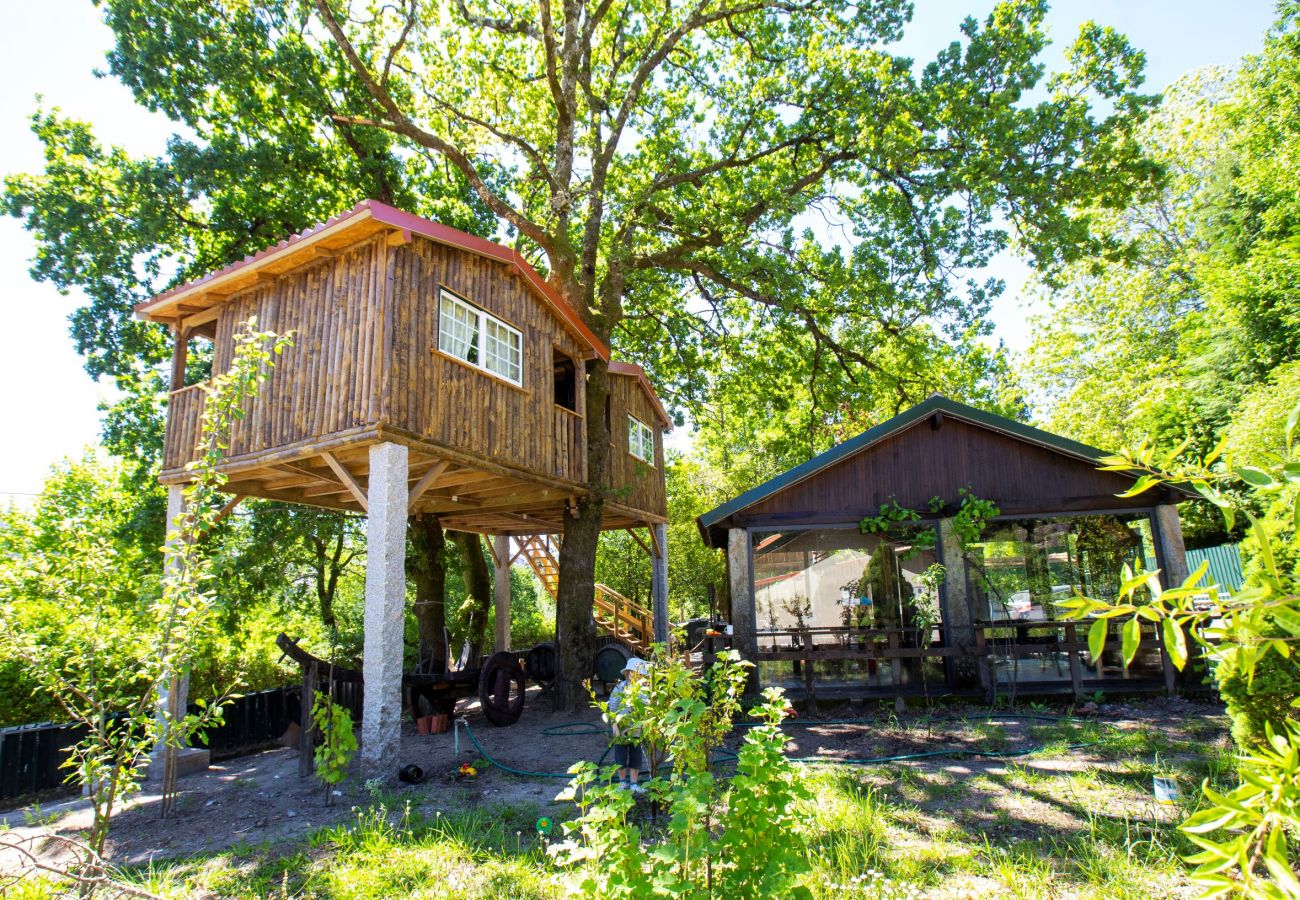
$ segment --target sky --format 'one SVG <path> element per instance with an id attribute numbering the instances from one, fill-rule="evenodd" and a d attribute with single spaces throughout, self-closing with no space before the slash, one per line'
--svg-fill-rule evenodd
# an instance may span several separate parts
<path id="1" fill-rule="evenodd" d="M 111 395 L 111 386 L 96 384 L 86 374 L 69 338 L 67 317 L 80 301 L 30 279 L 28 270 L 36 245 L 15 219 L 0 218 L 0 401 L 0 422 L 7 423 L 8 438 L 0 442 L 0 501 L 30 502 L 52 464 L 97 442 L 99 427 L 98 403 Z M 6 3 L 5 38 L 0 56 L 0 175 L 40 171 L 40 146 L 27 128 L 38 95 L 67 114 L 93 123 L 100 139 L 136 154 L 160 153 L 175 127 L 163 117 L 135 106 L 128 90 L 112 79 L 94 77 L 113 39 L 90 0 L 43 0 L 39 3 Z M 1057 0 L 1048 16 L 1048 28 L 1055 42 L 1044 57 L 1050 71 L 1061 64 L 1061 50 L 1088 18 L 1117 29 L 1147 53 L 1147 89 L 1159 91 L 1185 72 L 1204 65 L 1231 65 L 1244 54 L 1257 51 L 1274 14 L 1272 0 Z M 899 51 L 922 61 L 957 37 L 959 22 L 968 14 L 983 19 L 993 0 L 916 0 L 913 20 Z M 1010 256 L 997 259 L 988 272 L 1007 281 L 1007 291 L 992 311 L 996 336 L 1014 350 L 1025 348 L 1029 337 L 1021 291 L 1028 271 Z"/>

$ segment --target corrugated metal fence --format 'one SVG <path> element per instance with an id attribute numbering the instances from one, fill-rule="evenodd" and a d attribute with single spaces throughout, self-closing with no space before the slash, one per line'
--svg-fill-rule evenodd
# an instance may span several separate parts
<path id="1" fill-rule="evenodd" d="M 1205 561 L 1209 562 L 1208 581 L 1231 593 L 1238 592 L 1244 583 L 1244 572 L 1238 544 L 1229 543 L 1213 547 L 1186 551 L 1186 560 L 1189 571 L 1193 571 Z"/>
<path id="2" fill-rule="evenodd" d="M 0 729 L 0 802 L 62 790 L 72 791 L 64 782 L 69 770 L 61 768 L 68 755 L 68 749 L 84 736 L 84 729 L 76 725 L 41 723 Z M 207 731 L 208 747 L 215 756 L 228 756 L 271 743 L 283 735 L 290 723 L 300 721 L 300 686 L 294 685 L 242 695 L 224 707 L 224 723 Z M 355 721 L 360 722 L 362 692 L 360 683 L 340 683 L 335 684 L 335 700 L 349 709 Z M 195 746 L 206 746 L 197 739 Z"/>

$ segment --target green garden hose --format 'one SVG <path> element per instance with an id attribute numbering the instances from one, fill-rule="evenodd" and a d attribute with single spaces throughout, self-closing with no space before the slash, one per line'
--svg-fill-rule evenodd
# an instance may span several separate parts
<path id="1" fill-rule="evenodd" d="M 1032 747 L 1015 750 L 985 750 L 951 747 L 924 752 L 873 757 L 828 758 L 824 757 L 792 757 L 791 761 L 806 764 L 854 765 L 871 765 L 945 757 L 968 758 L 1013 758 L 1031 755 L 1047 749 L 1048 745 L 1041 744 Z M 468 723 L 461 720 L 461 724 L 473 745 L 488 764 L 507 772 L 524 777 L 541 778 L 571 778 L 570 773 L 535 772 L 516 768 L 495 759 L 481 745 Z M 590 722 L 569 722 L 543 729 L 542 734 L 546 736 L 569 736 L 610 733 L 607 728 Z M 792 727 L 815 727 L 829 725 L 878 724 L 878 719 L 857 718 L 830 720 L 789 720 L 782 724 Z M 1014 714 L 1006 718 L 1077 723 L 1085 721 L 1071 716 L 1054 716 L 1042 714 Z M 713 763 L 735 763 L 738 754 L 729 750 L 719 750 L 714 752 Z M 1108 737 L 1096 740 L 1066 745 L 1065 750 L 1071 752 L 1108 743 Z M 959 716 L 944 716 L 920 721 L 973 721 L 968 718 Z M 595 764 L 599 767 L 603 764 L 610 751 L 608 747 Z M 760 723 L 737 723 L 737 727 L 754 727 Z M 996 717 L 989 715 L 986 722 Z"/>

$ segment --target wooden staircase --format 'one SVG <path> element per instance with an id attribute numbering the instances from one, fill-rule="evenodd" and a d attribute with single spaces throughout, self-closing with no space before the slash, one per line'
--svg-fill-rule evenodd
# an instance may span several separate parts
<path id="1" fill-rule="evenodd" d="M 603 584 L 596 584 L 593 617 L 601 631 L 621 641 L 637 652 L 649 653 L 654 633 L 652 611 Z M 558 547 L 550 535 L 532 535 L 515 537 L 520 547 L 520 556 L 525 559 L 538 579 L 553 599 L 557 597 L 559 584 Z"/>

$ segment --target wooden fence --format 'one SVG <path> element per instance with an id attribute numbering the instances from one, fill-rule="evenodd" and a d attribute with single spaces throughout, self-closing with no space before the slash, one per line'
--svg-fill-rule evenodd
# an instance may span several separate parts
<path id="1" fill-rule="evenodd" d="M 80 725 L 39 723 L 0 729 L 0 801 L 13 801 L 55 792 L 70 793 L 76 790 L 65 783 L 68 770 L 62 767 L 71 747 L 85 735 Z M 284 735 L 290 723 L 300 721 L 302 688 L 299 684 L 241 695 L 223 708 L 223 723 L 206 730 L 207 744 L 196 738 L 193 745 L 208 748 L 215 757 L 231 756 L 270 744 Z M 335 701 L 348 708 L 355 722 L 360 722 L 362 709 L 362 687 L 360 683 L 335 682 Z M 327 687 L 322 680 L 321 691 Z"/>

